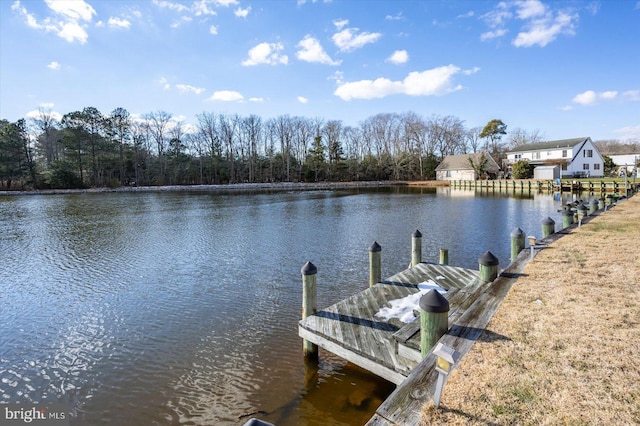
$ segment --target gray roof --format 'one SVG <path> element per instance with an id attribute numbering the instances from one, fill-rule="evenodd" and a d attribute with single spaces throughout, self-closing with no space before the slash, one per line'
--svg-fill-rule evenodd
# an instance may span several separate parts
<path id="1" fill-rule="evenodd" d="M 488 153 L 470 153 L 472 154 L 459 154 L 445 157 L 436 169 L 436 171 L 457 170 L 473 170 L 473 168 L 469 162 L 469 158 L 472 158 L 474 163 L 478 162 L 482 154 L 484 154 L 488 161 L 487 164 L 487 171 L 492 172 L 496 172 L 500 170 L 498 165 Z"/>
<path id="2" fill-rule="evenodd" d="M 580 138 L 576 138 L 543 142 L 530 144 L 526 144 L 520 145 L 510 150 L 509 152 L 519 152 L 528 151 L 545 150 L 561 148 L 571 148 L 586 141 L 589 137 L 582 137 Z"/>

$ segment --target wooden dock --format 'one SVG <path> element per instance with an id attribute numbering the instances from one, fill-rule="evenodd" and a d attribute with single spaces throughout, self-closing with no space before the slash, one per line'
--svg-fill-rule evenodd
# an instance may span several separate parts
<path id="1" fill-rule="evenodd" d="M 467 307 L 471 305 L 486 283 L 480 280 L 478 271 L 458 267 L 428 263 L 420 263 L 352 296 L 318 312 L 299 322 L 299 336 L 395 384 L 401 384 L 422 359 L 420 352 L 420 319 L 406 324 L 395 318 L 385 321 L 375 316 L 380 310 L 392 301 L 419 293 L 418 284 L 425 282 L 435 284 L 447 290 L 445 296 L 450 304 L 449 318 L 450 324 L 462 315 Z"/>
<path id="2" fill-rule="evenodd" d="M 635 193 L 640 189 L 640 182 L 620 180 L 620 181 L 589 179 L 590 180 L 580 179 L 564 179 L 559 182 L 548 180 L 522 179 L 521 180 L 454 180 L 450 181 L 450 187 L 460 189 L 475 189 L 496 191 L 545 192 L 588 192 L 592 194 L 599 194 L 614 193 L 627 196 L 630 196 Z"/>

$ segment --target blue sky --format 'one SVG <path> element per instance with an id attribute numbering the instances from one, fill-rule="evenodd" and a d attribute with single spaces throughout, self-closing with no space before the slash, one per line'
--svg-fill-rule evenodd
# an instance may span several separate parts
<path id="1" fill-rule="evenodd" d="M 265 119 L 283 114 L 340 121 L 352 126 L 377 113 L 413 111 L 425 117 L 452 115 L 464 120 L 468 128 L 485 125 L 490 119 L 499 118 L 511 129 L 540 130 L 547 140 L 586 136 L 597 139 L 640 139 L 640 0 L 562 1 L 497 1 L 187 0 L 108 1 L 104 0 L 0 0 L 0 117 L 11 121 L 30 116 L 40 107 L 62 114 L 93 106 L 106 115 L 119 106 L 136 115 L 163 110 L 186 123 L 195 123 L 197 114 L 204 111 L 245 115 L 255 114 Z"/>

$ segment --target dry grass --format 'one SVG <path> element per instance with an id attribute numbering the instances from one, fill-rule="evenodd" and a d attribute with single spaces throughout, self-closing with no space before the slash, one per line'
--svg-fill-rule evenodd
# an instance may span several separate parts
<path id="1" fill-rule="evenodd" d="M 524 272 L 527 276 L 519 279 L 505 299 L 483 335 L 452 374 L 444 389 L 440 407 L 424 406 L 423 424 L 504 424 L 533 425 L 640 424 L 640 196 L 636 196 L 557 241 L 528 264 Z"/>

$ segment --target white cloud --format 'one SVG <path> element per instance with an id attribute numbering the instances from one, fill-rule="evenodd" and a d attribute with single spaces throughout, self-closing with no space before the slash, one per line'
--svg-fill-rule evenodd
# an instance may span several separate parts
<path id="1" fill-rule="evenodd" d="M 64 39 L 69 42 L 77 41 L 84 45 L 88 39 L 88 34 L 82 26 L 75 21 L 71 21 L 63 24 L 57 34 L 60 37 Z"/>
<path id="2" fill-rule="evenodd" d="M 475 16 L 475 12 L 473 11 L 466 12 L 468 13 L 458 15 L 457 18 L 470 18 L 474 16 Z"/>
<path id="3" fill-rule="evenodd" d="M 465 70 L 462 71 L 462 74 L 467 75 L 471 75 L 476 73 L 480 71 L 480 68 L 476 66 L 471 69 Z"/>
<path id="4" fill-rule="evenodd" d="M 607 91 L 599 94 L 599 97 L 602 99 L 607 100 L 611 100 L 616 98 L 618 93 L 617 91 Z"/>
<path id="5" fill-rule="evenodd" d="M 50 111 L 46 111 L 53 119 L 59 122 L 63 119 L 63 114 L 55 111 L 51 111 L 51 108 L 53 108 L 54 103 L 44 103 L 39 105 L 44 109 Z M 39 118 L 41 113 L 40 109 L 36 109 L 38 110 L 33 110 L 26 113 L 24 117 L 33 119 L 35 118 Z"/>
<path id="6" fill-rule="evenodd" d="M 209 28 L 209 33 L 213 35 L 217 35 L 218 33 L 217 27 L 213 25 L 212 24 Z"/>
<path id="7" fill-rule="evenodd" d="M 248 53 L 249 58 L 242 62 L 242 65 L 247 66 L 252 66 L 260 64 L 267 64 L 271 65 L 284 64 L 288 63 L 288 55 L 281 55 L 279 52 L 285 49 L 282 43 L 269 43 L 263 42 L 250 49 Z"/>
<path id="8" fill-rule="evenodd" d="M 360 48 L 367 44 L 376 42 L 382 35 L 379 33 L 358 32 L 360 28 L 346 28 L 336 33 L 331 37 L 337 47 L 342 51 L 347 52 Z M 334 22 L 338 28 L 342 28 L 338 24 Z M 339 22 L 341 25 L 342 21 Z"/>
<path id="9" fill-rule="evenodd" d="M 166 78 L 162 77 L 161 77 L 156 81 L 159 83 L 163 85 L 163 89 L 165 90 L 169 90 L 171 87 L 171 86 Z"/>
<path id="10" fill-rule="evenodd" d="M 385 20 L 392 21 L 396 21 L 405 20 L 405 18 L 402 13 L 403 12 L 399 12 L 395 15 L 387 15 L 385 16 Z"/>
<path id="11" fill-rule="evenodd" d="M 347 101 L 353 99 L 368 99 L 381 98 L 395 94 L 405 94 L 411 96 L 428 96 L 441 95 L 462 89 L 460 85 L 452 87 L 452 78 L 456 73 L 460 72 L 460 68 L 453 65 L 449 65 L 419 72 L 410 72 L 405 79 L 401 81 L 392 81 L 386 78 L 379 78 L 375 80 L 364 80 L 353 82 L 343 83 L 339 85 L 334 94 L 342 99 Z"/>
<path id="12" fill-rule="evenodd" d="M 260 97 L 251 97 L 253 98 L 249 98 L 250 103 L 251 102 L 258 103 L 263 103 L 264 101 L 264 99 Z"/>
<path id="13" fill-rule="evenodd" d="M 113 28 L 121 28 L 126 29 L 130 28 L 131 24 L 131 22 L 125 19 L 111 17 L 108 21 L 108 25 Z"/>
<path id="14" fill-rule="evenodd" d="M 504 26 L 508 20 L 512 18 L 513 14 L 509 10 L 509 5 L 504 2 L 500 2 L 497 7 L 497 8 L 481 16 L 482 19 L 488 24 L 490 28 L 498 28 Z"/>
<path id="15" fill-rule="evenodd" d="M 248 8 L 243 9 L 239 7 L 234 12 L 234 13 L 236 17 L 245 18 L 247 17 L 251 10 L 252 9 L 251 6 L 246 7 Z"/>
<path id="16" fill-rule="evenodd" d="M 527 26 L 528 30 L 519 33 L 513 43 L 517 47 L 530 47 L 536 45 L 543 47 L 556 39 L 558 35 L 562 34 L 571 35 L 575 34 L 574 28 L 575 28 L 574 22 L 577 20 L 577 15 L 570 15 L 561 11 L 555 18 L 547 17 L 540 19 L 535 19 Z"/>
<path id="17" fill-rule="evenodd" d="M 44 102 L 42 103 L 40 103 L 39 106 L 40 107 L 47 109 L 52 109 L 55 105 L 54 103 L 48 102 L 50 103 Z"/>
<path id="18" fill-rule="evenodd" d="M 516 13 L 518 18 L 524 20 L 535 17 L 540 16 L 545 14 L 546 10 L 546 6 L 538 0 L 524 0 L 520 1 L 516 1 L 515 4 L 518 9 L 517 9 Z"/>
<path id="19" fill-rule="evenodd" d="M 212 9 L 208 7 L 210 3 L 205 0 L 201 0 L 199 1 L 195 1 L 192 7 L 192 10 L 195 15 L 198 16 L 206 15 L 211 16 L 215 16 L 217 13 Z"/>
<path id="20" fill-rule="evenodd" d="M 409 57 L 407 51 L 405 50 L 397 50 L 392 53 L 393 54 L 384 61 L 389 62 L 396 64 L 403 64 L 407 62 Z"/>
<path id="21" fill-rule="evenodd" d="M 193 93 L 197 95 L 203 93 L 206 89 L 185 84 L 176 84 L 175 87 L 182 93 Z"/>
<path id="22" fill-rule="evenodd" d="M 92 20 L 92 16 L 96 14 L 96 11 L 88 4 L 83 0 L 65 0 L 63 1 L 49 0 L 44 1 L 51 10 L 66 17 L 70 20 L 76 21 L 81 20 L 90 22 Z"/>
<path id="23" fill-rule="evenodd" d="M 298 96 L 297 99 L 300 103 L 304 104 L 308 103 L 309 100 L 306 98 L 302 96 Z"/>
<path id="24" fill-rule="evenodd" d="M 343 19 L 341 20 L 334 20 L 333 23 L 337 30 L 340 30 L 347 25 L 348 25 L 349 21 L 348 19 Z"/>
<path id="25" fill-rule="evenodd" d="M 588 90 L 575 96 L 572 100 L 574 103 L 582 105 L 593 105 L 597 104 L 601 100 L 612 100 L 616 98 L 618 93 L 617 91 L 607 91 L 598 93 L 592 90 Z"/>
<path id="26" fill-rule="evenodd" d="M 90 22 L 96 13 L 94 9 L 83 0 L 71 1 L 64 1 L 44 0 L 48 7 L 55 13 L 54 17 L 48 17 L 40 22 L 22 6 L 19 0 L 16 0 L 10 8 L 24 17 L 27 25 L 31 28 L 43 30 L 47 32 L 53 32 L 60 37 L 70 42 L 78 42 L 82 44 L 86 43 L 88 39 L 88 34 L 85 29 L 87 24 L 81 24 L 80 21 Z"/>
<path id="27" fill-rule="evenodd" d="M 524 22 L 512 44 L 517 47 L 529 47 L 536 46 L 543 47 L 555 40 L 561 35 L 574 35 L 578 15 L 559 10 L 553 10 L 539 0 L 519 0 L 511 2 L 500 1 L 495 9 L 481 16 L 491 30 L 482 33 L 480 39 L 484 41 L 504 36 L 508 32 L 507 25 L 514 18 Z"/>
<path id="28" fill-rule="evenodd" d="M 297 2 L 297 6 L 301 6 L 308 2 L 309 0 L 298 0 Z M 323 3 L 330 3 L 333 1 L 331 0 L 322 0 Z M 311 2 L 312 3 L 316 3 L 320 0 L 310 0 Z"/>
<path id="29" fill-rule="evenodd" d="M 508 30 L 504 29 L 497 29 L 497 30 L 485 32 L 481 34 L 481 38 L 480 36 L 481 41 L 489 40 L 495 38 L 501 37 L 507 34 Z"/>
<path id="30" fill-rule="evenodd" d="M 161 0 L 153 0 L 153 3 L 157 6 L 161 8 L 165 8 L 179 12 L 184 12 L 189 10 L 189 7 L 188 7 L 183 4 L 169 1 Z"/>
<path id="31" fill-rule="evenodd" d="M 332 60 L 322 47 L 318 40 L 309 35 L 307 35 L 296 45 L 301 49 L 296 52 L 296 57 L 300 60 L 313 63 L 319 63 L 331 65 L 340 65 L 342 61 L 336 61 Z"/>
<path id="32" fill-rule="evenodd" d="M 634 101 L 640 101 L 640 90 L 628 90 L 630 91 L 626 91 L 621 95 L 624 97 L 629 100 Z"/>
<path id="33" fill-rule="evenodd" d="M 48 68 L 54 70 L 58 70 L 60 69 L 60 65 L 57 61 L 53 61 L 47 65 Z"/>
<path id="34" fill-rule="evenodd" d="M 244 100 L 244 96 L 236 91 L 229 91 L 226 90 L 222 91 L 218 91 L 214 92 L 212 96 L 208 100 L 214 101 L 233 102 L 241 102 Z"/>

